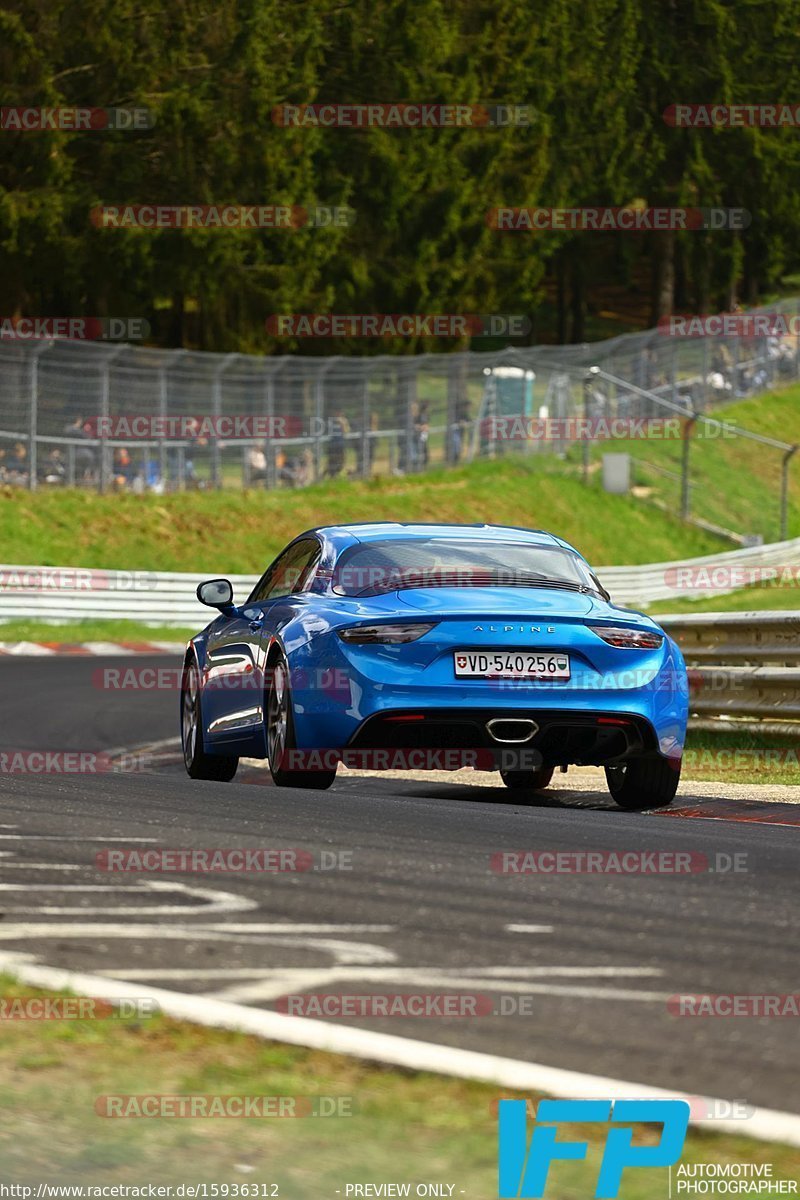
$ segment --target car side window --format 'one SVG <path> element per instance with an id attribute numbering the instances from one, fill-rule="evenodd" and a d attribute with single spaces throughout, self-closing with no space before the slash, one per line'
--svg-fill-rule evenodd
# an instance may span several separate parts
<path id="1" fill-rule="evenodd" d="M 292 545 L 279 556 L 262 578 L 249 598 L 249 602 L 261 602 L 293 594 L 302 591 L 312 568 L 320 557 L 321 547 L 317 539 L 306 539 Z"/>

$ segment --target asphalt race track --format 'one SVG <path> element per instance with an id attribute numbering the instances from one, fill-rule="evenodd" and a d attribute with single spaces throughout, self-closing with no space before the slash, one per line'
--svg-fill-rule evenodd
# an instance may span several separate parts
<path id="1" fill-rule="evenodd" d="M 364 1028 L 581 1071 L 799 1113 L 796 1019 L 678 1017 L 667 1006 L 676 993 L 753 994 L 796 992 L 799 827 L 734 820 L 672 819 L 618 811 L 604 794 L 562 791 L 522 804 L 505 789 L 373 777 L 339 779 L 329 792 L 274 789 L 264 773 L 245 769 L 232 785 L 191 782 L 168 758 L 144 772 L 91 774 L 5 774 L 0 781 L 0 951 L 18 953 L 29 961 L 128 980 L 134 997 L 137 982 L 270 1008 L 287 992 L 450 992 L 491 995 L 497 1006 L 526 1010 L 462 1018 L 354 1018 Z M 122 659 L 18 658 L 0 662 L 5 705 L 2 750 L 116 750 L 175 738 L 178 695 L 172 691 L 110 691 L 97 688 L 97 671 Z M 489 865 L 492 853 L 517 850 L 689 852 L 744 869 L 665 875 L 502 875 Z M 274 874 L 122 873 L 105 870 L 96 855 L 116 849 L 303 848 L 311 853 L 315 869 Z M 675 804 L 691 807 L 706 800 L 684 783 Z M 172 660 L 138 658 L 129 663 L 163 666 Z"/>

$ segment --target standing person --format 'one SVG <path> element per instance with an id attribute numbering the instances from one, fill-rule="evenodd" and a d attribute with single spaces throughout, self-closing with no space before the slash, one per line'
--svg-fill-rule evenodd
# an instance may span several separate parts
<path id="1" fill-rule="evenodd" d="M 76 482 L 90 483 L 95 482 L 97 461 L 94 446 L 86 444 L 74 447 L 74 458 L 75 478 Z M 64 436 L 73 439 L 89 442 L 93 440 L 90 429 L 81 416 L 77 416 L 73 421 L 68 423 L 64 428 Z"/>
<path id="2" fill-rule="evenodd" d="M 459 463 L 468 440 L 470 421 L 470 403 L 465 395 L 457 400 L 455 407 L 455 420 L 451 428 L 451 458 L 454 463 Z"/>
<path id="3" fill-rule="evenodd" d="M 264 448 L 258 445 L 248 447 L 245 455 L 247 483 L 251 485 L 258 483 L 265 483 L 267 476 L 267 458 Z"/>
<path id="4" fill-rule="evenodd" d="M 115 490 L 123 490 L 132 485 L 136 477 L 136 470 L 129 451 L 126 447 L 118 447 L 113 451 L 112 472 L 112 485 Z"/>
<path id="5" fill-rule="evenodd" d="M 416 465 L 423 470 L 428 466 L 429 458 L 429 404 L 428 400 L 422 400 L 419 404 L 414 421 L 414 426 L 416 446 L 415 451 Z"/>
<path id="6" fill-rule="evenodd" d="M 327 465 L 326 474 L 329 478 L 338 476 L 345 467 L 346 436 L 349 431 L 349 423 L 341 410 L 337 410 L 330 423 L 330 434 L 327 446 Z"/>

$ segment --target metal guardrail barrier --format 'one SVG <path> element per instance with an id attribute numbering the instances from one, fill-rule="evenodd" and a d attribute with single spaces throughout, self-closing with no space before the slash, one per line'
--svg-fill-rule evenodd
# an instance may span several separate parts
<path id="1" fill-rule="evenodd" d="M 757 732 L 800 737 L 800 665 L 800 610 L 717 614 L 663 615 L 658 620 L 681 647 L 689 669 L 692 727 L 704 730 Z"/>
<path id="2" fill-rule="evenodd" d="M 0 565 L 0 621 L 21 618 L 57 621 L 104 618 L 129 619 L 163 625 L 203 626 L 209 618 L 209 610 L 198 603 L 194 593 L 201 574 L 137 571 L 91 570 L 86 568 Z M 616 603 L 644 608 L 653 601 L 724 594 L 734 591 L 755 574 L 761 579 L 796 562 L 800 571 L 800 537 L 791 540 L 684 560 L 632 566 L 613 566 L 598 568 L 598 576 Z M 237 598 L 246 597 L 260 576 L 242 574 L 230 576 Z M 705 622 L 703 614 L 681 618 L 687 631 L 693 622 Z M 716 623 L 725 622 L 732 628 L 736 613 L 729 617 L 715 617 Z"/>
<path id="3" fill-rule="evenodd" d="M 766 582 L 772 572 L 777 579 L 783 571 L 795 565 L 795 571 L 800 570 L 800 538 L 793 539 L 683 560 L 634 566 L 597 567 L 598 576 L 616 603 L 644 607 L 656 601 L 683 598 L 697 599 L 712 594 L 718 596 L 731 593 L 748 582 Z"/>

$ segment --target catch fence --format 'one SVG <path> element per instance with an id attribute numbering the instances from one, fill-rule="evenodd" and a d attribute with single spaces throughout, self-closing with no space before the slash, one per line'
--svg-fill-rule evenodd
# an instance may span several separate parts
<path id="1" fill-rule="evenodd" d="M 657 329 L 585 345 L 508 348 L 500 351 L 346 357 L 228 355 L 64 340 L 29 341 L 0 336 L 0 482 L 29 488 L 75 486 L 101 490 L 166 491 L 200 488 L 294 488 L 329 478 L 398 475 L 512 454 L 566 457 L 581 437 L 579 418 L 621 414 L 634 419 L 699 414 L 800 378 L 800 298 L 773 305 L 768 312 L 785 316 L 789 331 L 749 337 L 675 337 Z M 662 480 L 668 480 L 672 467 L 661 463 Z"/>

